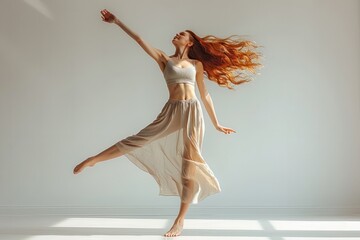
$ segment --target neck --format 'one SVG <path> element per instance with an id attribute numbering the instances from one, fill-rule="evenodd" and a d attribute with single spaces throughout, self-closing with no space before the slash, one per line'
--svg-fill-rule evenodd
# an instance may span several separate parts
<path id="1" fill-rule="evenodd" d="M 190 58 L 188 56 L 188 48 L 187 48 L 183 46 L 179 47 L 176 47 L 176 50 L 173 56 L 179 59 L 186 59 Z"/>

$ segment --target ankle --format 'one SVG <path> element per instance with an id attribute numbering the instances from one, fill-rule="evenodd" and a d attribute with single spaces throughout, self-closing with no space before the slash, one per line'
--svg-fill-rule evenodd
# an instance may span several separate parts
<path id="1" fill-rule="evenodd" d="M 184 218 L 181 218 L 177 217 L 174 222 L 178 224 L 183 224 L 184 222 Z"/>

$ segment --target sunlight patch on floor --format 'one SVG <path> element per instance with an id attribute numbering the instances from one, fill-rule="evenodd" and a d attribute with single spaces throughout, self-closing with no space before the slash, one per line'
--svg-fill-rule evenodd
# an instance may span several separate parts
<path id="1" fill-rule="evenodd" d="M 185 219 L 186 229 L 201 229 L 222 230 L 264 230 L 258 220 L 243 220 L 223 219 Z"/>
<path id="2" fill-rule="evenodd" d="M 52 227 L 56 227 L 79 228 L 131 228 L 152 229 L 160 229 L 165 228 L 168 224 L 168 219 L 153 219 L 121 218 L 91 218 L 85 217 L 83 218 L 68 218 L 62 221 L 51 226 Z"/>
<path id="3" fill-rule="evenodd" d="M 282 240 L 360 240 L 360 237 L 283 237 Z"/>
<path id="4" fill-rule="evenodd" d="M 126 228 L 157 229 L 161 229 L 165 227 L 170 224 L 168 219 L 144 219 L 122 218 L 68 218 L 64 220 L 51 226 L 52 227 L 84 228 Z M 255 220 L 221 220 L 199 219 L 186 219 L 184 225 L 185 229 L 199 229 L 222 230 L 263 230 L 259 222 Z"/>
<path id="5" fill-rule="evenodd" d="M 359 219 L 353 220 L 346 219 L 342 220 L 336 219 L 307 220 L 283 219 L 279 220 L 271 219 L 211 219 L 189 218 L 185 220 L 183 234 L 176 238 L 166 238 L 162 236 L 171 226 L 174 219 L 147 217 L 128 218 L 124 216 L 114 217 L 95 216 L 73 217 L 54 217 L 24 218 L 19 215 L 18 224 L 15 218 L 8 223 L 4 217 L 4 231 L 2 235 L 0 232 L 0 239 L 13 240 L 113 240 L 143 240 L 171 239 L 184 240 L 360 240 L 360 223 Z"/>
<path id="6" fill-rule="evenodd" d="M 45 235 L 40 236 L 34 236 L 25 240 L 159 240 L 169 239 L 188 240 L 244 240 L 271 240 L 271 238 L 265 237 L 251 237 L 243 236 L 245 237 L 227 236 L 182 236 L 176 237 L 170 238 L 172 237 L 154 236 L 145 236 L 123 235 L 114 235 L 110 236 L 106 235 L 86 236 L 63 236 Z"/>
<path id="7" fill-rule="evenodd" d="M 295 221 L 273 220 L 269 220 L 269 223 L 273 226 L 274 230 L 298 231 L 360 231 L 360 221 L 304 221 Z"/>

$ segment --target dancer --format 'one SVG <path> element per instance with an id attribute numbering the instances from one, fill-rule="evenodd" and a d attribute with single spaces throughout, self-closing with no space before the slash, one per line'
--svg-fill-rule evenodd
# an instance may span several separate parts
<path id="1" fill-rule="evenodd" d="M 206 73 L 209 79 L 221 86 L 233 89 L 232 85 L 251 81 L 247 79 L 236 80 L 236 76 L 244 76 L 244 73 L 234 76 L 231 71 L 240 70 L 248 70 L 254 73 L 261 64 L 252 61 L 261 55 L 249 49 L 259 47 L 252 41 L 234 41 L 229 38 L 222 39 L 211 36 L 201 38 L 192 31 L 188 30 L 180 32 L 171 40 L 176 49 L 174 55 L 168 56 L 162 51 L 151 46 L 106 9 L 101 11 L 103 21 L 109 23 L 115 23 L 139 44 L 158 64 L 164 76 L 169 92 L 169 98 L 155 120 L 136 134 L 120 140 L 112 146 L 96 155 L 88 158 L 77 165 L 73 171 L 76 175 L 88 166 L 93 166 L 97 163 L 124 155 L 138 167 L 151 175 L 159 185 L 159 195 L 175 195 L 181 198 L 179 213 L 170 230 L 163 235 L 167 237 L 179 236 L 182 230 L 186 212 L 191 204 L 196 204 L 208 196 L 220 192 L 221 188 L 218 181 L 202 156 L 202 142 L 205 129 L 202 109 L 199 101 L 195 94 L 195 82 L 198 87 L 201 99 L 214 126 L 218 130 L 226 134 L 235 133 L 233 129 L 220 125 L 216 116 L 211 97 L 205 86 L 203 74 Z M 246 52 L 240 50 L 248 48 Z"/>

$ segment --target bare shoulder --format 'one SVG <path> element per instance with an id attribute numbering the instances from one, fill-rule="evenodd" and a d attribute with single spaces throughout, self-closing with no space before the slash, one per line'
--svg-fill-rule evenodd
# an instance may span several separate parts
<path id="1" fill-rule="evenodd" d="M 195 66 L 197 71 L 200 71 L 202 74 L 203 70 L 203 65 L 201 61 L 194 59 Z"/>
<path id="2" fill-rule="evenodd" d="M 202 62 L 196 59 L 193 59 L 193 60 L 196 66 L 197 65 L 202 66 Z"/>

